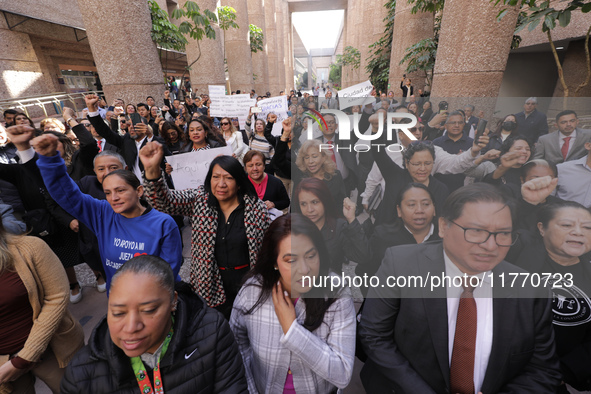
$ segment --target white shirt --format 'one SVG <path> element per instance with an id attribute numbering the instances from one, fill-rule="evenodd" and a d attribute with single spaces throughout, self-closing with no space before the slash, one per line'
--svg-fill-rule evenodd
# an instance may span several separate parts
<path id="1" fill-rule="evenodd" d="M 137 151 L 138 153 L 134 164 L 133 171 L 134 173 L 143 184 L 143 180 L 142 173 L 139 166 L 139 151 L 141 147 L 143 142 L 146 137 L 145 137 L 140 140 L 136 140 L 134 141 L 136 145 Z"/>
<path id="2" fill-rule="evenodd" d="M 480 391 L 485 376 L 492 347 L 493 335 L 493 306 L 492 289 L 490 279 L 490 271 L 476 275 L 483 282 L 473 292 L 477 310 L 477 328 L 474 369 L 474 385 L 476 394 Z M 449 364 L 451 365 L 459 301 L 463 288 L 451 286 L 447 288 L 448 333 Z M 446 275 L 452 278 L 456 276 L 462 277 L 464 274 L 450 259 L 444 251 L 444 258 L 446 271 Z"/>
<path id="3" fill-rule="evenodd" d="M 566 136 L 559 131 L 560 145 L 560 149 L 562 152 L 562 148 L 565 142 L 565 138 L 570 137 L 568 149 L 566 157 L 567 156 L 568 158 L 568 155 L 572 149 L 574 142 L 576 138 L 576 129 L 568 136 Z"/>

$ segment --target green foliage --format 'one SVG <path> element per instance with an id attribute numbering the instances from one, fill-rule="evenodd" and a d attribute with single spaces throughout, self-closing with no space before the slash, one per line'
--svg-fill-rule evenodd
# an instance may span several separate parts
<path id="1" fill-rule="evenodd" d="M 302 74 L 301 78 L 302 78 L 301 84 L 301 88 L 306 89 L 308 88 L 308 71 L 306 71 Z"/>
<path id="2" fill-rule="evenodd" d="M 495 2 L 496 6 L 500 4 L 506 6 L 499 11 L 498 19 L 502 19 L 508 12 L 512 8 L 519 5 L 524 14 L 520 19 L 516 28 L 516 33 L 526 28 L 530 31 L 532 31 L 541 25 L 542 32 L 546 33 L 552 30 L 558 26 L 565 27 L 570 23 L 573 12 L 578 12 L 587 13 L 591 11 L 591 2 L 583 0 L 572 0 L 568 2 L 566 7 L 559 10 L 552 7 L 549 0 L 542 1 L 532 0 L 490 0 Z"/>
<path id="3" fill-rule="evenodd" d="M 376 90 L 386 91 L 388 83 L 389 75 L 391 53 L 396 0 L 390 0 L 383 6 L 388 8 L 388 15 L 382 20 L 386 23 L 383 36 L 376 42 L 369 46 L 369 56 L 366 70 L 369 74 L 369 78 Z"/>
<path id="4" fill-rule="evenodd" d="M 156 44 L 162 48 L 175 50 L 178 51 L 185 51 L 185 46 L 187 41 L 183 34 L 179 30 L 177 26 L 170 22 L 167 12 L 162 10 L 154 0 L 149 0 L 148 2 L 150 9 L 152 22 L 151 37 Z"/>
<path id="5" fill-rule="evenodd" d="M 444 4 L 444 0 L 409 0 L 409 4 L 414 4 L 411 10 L 411 13 L 415 14 L 419 12 L 426 12 L 434 14 L 443 10 Z"/>
<path id="6" fill-rule="evenodd" d="M 219 26 L 222 30 L 226 31 L 231 28 L 239 28 L 238 24 L 235 21 L 237 17 L 235 9 L 229 6 L 222 6 L 217 8 L 217 10 L 219 21 Z"/>
<path id="7" fill-rule="evenodd" d="M 256 53 L 264 50 L 264 35 L 262 29 L 251 23 L 249 26 L 250 44 L 251 52 Z"/>
<path id="8" fill-rule="evenodd" d="M 424 39 L 406 49 L 405 55 L 400 62 L 401 65 L 407 63 L 406 71 L 409 73 L 420 71 L 424 72 L 428 81 L 428 85 L 431 85 L 432 79 L 432 72 L 435 62 L 438 44 L 438 40 L 434 38 L 427 38 L 429 39 Z"/>
<path id="9" fill-rule="evenodd" d="M 341 83 L 342 71 L 342 66 L 337 64 L 331 63 L 329 66 L 329 82 L 333 82 L 333 85 L 340 85 Z"/>
<path id="10" fill-rule="evenodd" d="M 336 64 L 343 66 L 351 66 L 355 69 L 358 69 L 360 65 L 361 55 L 359 50 L 351 46 L 348 46 L 344 48 L 343 55 L 337 55 L 337 60 Z"/>
<path id="11" fill-rule="evenodd" d="M 182 8 L 178 8 L 173 11 L 172 18 L 176 19 L 187 18 L 188 20 L 183 21 L 179 26 L 179 31 L 195 40 L 200 40 L 206 37 L 211 39 L 215 39 L 216 35 L 214 30 L 212 24 L 217 23 L 217 16 L 211 11 L 206 9 L 202 12 L 199 6 L 193 1 L 187 1 Z"/>

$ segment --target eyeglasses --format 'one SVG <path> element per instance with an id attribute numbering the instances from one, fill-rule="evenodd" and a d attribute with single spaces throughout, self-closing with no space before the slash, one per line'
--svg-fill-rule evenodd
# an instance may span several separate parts
<path id="1" fill-rule="evenodd" d="M 91 125 L 91 123 L 80 123 L 85 127 L 90 127 Z"/>
<path id="2" fill-rule="evenodd" d="M 465 241 L 470 243 L 477 244 L 481 244 L 487 242 L 491 235 L 493 235 L 497 245 L 503 247 L 508 247 L 513 245 L 517 241 L 519 234 L 511 231 L 492 232 L 482 229 L 470 228 L 466 228 L 458 224 L 453 221 L 449 221 L 464 230 L 464 237 Z"/>
<path id="3" fill-rule="evenodd" d="M 408 163 L 413 167 L 415 168 L 424 167 L 429 167 L 433 165 L 433 161 L 427 162 L 421 162 L 417 163 L 417 162 L 414 163 L 409 161 Z"/>
<path id="4" fill-rule="evenodd" d="M 231 123 L 225 122 L 221 122 L 221 125 L 228 125 Z"/>

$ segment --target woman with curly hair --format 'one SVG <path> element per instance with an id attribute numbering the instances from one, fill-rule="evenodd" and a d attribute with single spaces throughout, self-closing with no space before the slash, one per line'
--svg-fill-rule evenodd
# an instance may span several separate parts
<path id="1" fill-rule="evenodd" d="M 186 145 L 187 141 L 187 136 L 185 132 L 179 127 L 174 123 L 169 121 L 165 121 L 161 124 L 160 131 L 161 137 L 165 140 L 166 145 L 173 155 L 176 154 L 181 153 L 182 147 Z"/>

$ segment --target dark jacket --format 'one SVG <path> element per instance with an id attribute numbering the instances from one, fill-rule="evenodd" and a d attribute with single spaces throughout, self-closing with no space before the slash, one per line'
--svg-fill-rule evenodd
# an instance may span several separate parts
<path id="1" fill-rule="evenodd" d="M 268 178 L 266 190 L 262 200 L 265 201 L 270 201 L 274 203 L 277 210 L 282 210 L 290 206 L 290 200 L 284 185 L 283 182 L 276 177 L 270 174 L 266 174 Z"/>
<path id="2" fill-rule="evenodd" d="M 207 307 L 203 299 L 192 292 L 186 284 L 180 284 L 178 306 L 175 314 L 174 333 L 168 349 L 160 363 L 164 389 L 167 394 L 203 393 L 248 393 L 243 363 L 238 348 L 227 322 L 219 312 Z M 129 359 L 120 348 L 116 347 L 110 337 L 106 319 L 103 319 L 95 328 L 86 346 L 78 352 L 67 368 L 61 386 L 61 394 L 78 393 L 139 394 L 140 390 Z"/>
<path id="3" fill-rule="evenodd" d="M 540 136 L 547 134 L 549 130 L 547 118 L 545 114 L 535 109 L 526 119 L 524 110 L 516 114 L 515 116 L 518 127 L 517 129 L 520 134 L 525 136 L 532 143 L 536 143 Z"/>
<path id="4" fill-rule="evenodd" d="M 80 143 L 80 148 L 72 155 L 70 167 L 68 165 L 68 173 L 73 180 L 77 181 L 81 179 L 82 177 L 95 174 L 93 162 L 95 156 L 100 152 L 96 141 L 90 132 L 84 125 L 78 124 L 71 129 L 76 135 Z"/>

